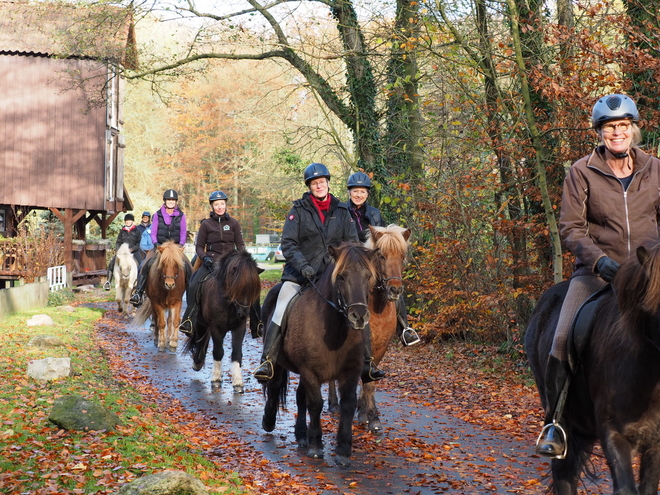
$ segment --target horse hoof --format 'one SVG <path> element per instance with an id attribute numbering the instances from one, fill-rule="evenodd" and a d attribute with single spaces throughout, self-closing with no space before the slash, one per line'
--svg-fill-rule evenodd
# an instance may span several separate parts
<path id="1" fill-rule="evenodd" d="M 381 424 L 380 420 L 375 420 L 375 421 L 368 423 L 368 427 L 371 432 L 376 433 L 380 433 L 383 429 L 382 422 Z"/>
<path id="2" fill-rule="evenodd" d="M 307 453 L 308 457 L 312 458 L 313 459 L 323 459 L 324 456 L 322 448 L 313 447 L 309 447 Z"/>
<path id="3" fill-rule="evenodd" d="M 169 345 L 168 344 L 167 349 L 171 352 L 176 353 L 177 351 L 177 346 Z"/>
<path id="4" fill-rule="evenodd" d="M 244 394 L 244 389 L 243 385 L 234 385 L 233 388 L 235 394 Z"/>
<path id="5" fill-rule="evenodd" d="M 334 459 L 335 464 L 340 467 L 345 468 L 346 468 L 350 467 L 351 463 L 351 461 L 349 457 L 341 455 L 336 455 Z"/>
<path id="6" fill-rule="evenodd" d="M 222 384 L 221 381 L 217 380 L 219 381 L 211 381 L 211 387 L 213 391 L 217 391 L 217 390 L 221 389 Z"/>
<path id="7" fill-rule="evenodd" d="M 267 432 L 271 432 L 275 429 L 275 425 L 276 423 L 275 418 L 271 419 L 268 418 L 264 415 L 262 419 L 262 428 Z"/>
<path id="8" fill-rule="evenodd" d="M 165 346 L 158 346 L 158 352 L 165 352 L 166 348 Z"/>

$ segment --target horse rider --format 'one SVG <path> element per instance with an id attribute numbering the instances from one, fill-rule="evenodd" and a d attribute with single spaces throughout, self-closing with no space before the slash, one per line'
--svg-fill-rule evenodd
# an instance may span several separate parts
<path id="1" fill-rule="evenodd" d="M 621 94 L 610 94 L 599 99 L 593 107 L 591 122 L 601 142 L 593 152 L 574 163 L 568 171 L 564 181 L 559 228 L 564 245 L 575 255 L 575 269 L 570 279 L 568 291 L 562 306 L 545 373 L 546 400 L 545 425 L 537 441 L 536 450 L 538 454 L 562 459 L 567 445 L 566 433 L 561 426 L 564 405 L 559 401 L 562 391 L 569 381 L 569 370 L 566 344 L 570 327 L 579 308 L 588 297 L 604 287 L 613 280 L 621 263 L 634 254 L 637 247 L 650 240 L 658 239 L 660 160 L 641 151 L 637 146 L 641 139 L 641 132 L 637 124 L 639 115 L 635 102 L 629 97 Z"/>
<path id="2" fill-rule="evenodd" d="M 199 306 L 197 300 L 197 292 L 201 282 L 207 274 L 212 273 L 214 263 L 230 252 L 237 250 L 243 251 L 246 249 L 239 222 L 228 214 L 227 209 L 228 195 L 222 191 L 213 191 L 209 197 L 209 203 L 212 209 L 208 217 L 201 222 L 195 245 L 197 257 L 203 261 L 201 268 L 193 275 L 186 292 L 187 307 L 178 330 L 187 335 L 193 335 L 193 325 L 197 317 Z"/>
<path id="3" fill-rule="evenodd" d="M 141 220 L 140 224 L 137 225 L 138 230 L 139 230 L 141 235 L 143 234 L 145 230 L 149 228 L 151 225 L 151 213 L 148 211 L 144 211 L 142 214 Z"/>
<path id="4" fill-rule="evenodd" d="M 139 309 L 144 300 L 144 292 L 148 278 L 149 272 L 157 253 L 156 247 L 168 241 L 172 241 L 184 247 L 187 237 L 186 217 L 183 211 L 178 207 L 178 194 L 174 189 L 169 189 L 164 192 L 163 197 L 164 203 L 157 212 L 153 215 L 151 229 L 151 240 L 155 248 L 148 252 L 145 260 L 139 271 L 138 284 L 129 302 Z M 186 283 L 188 281 L 192 270 L 189 263 L 185 265 L 186 277 Z"/>
<path id="5" fill-rule="evenodd" d="M 329 183 L 331 176 L 326 166 L 320 163 L 312 163 L 304 170 L 304 180 L 308 190 L 301 198 L 295 201 L 286 218 L 282 234 L 281 247 L 286 260 L 282 277 L 283 282 L 272 318 L 265 337 L 261 363 L 254 373 L 255 378 L 262 384 L 273 378 L 275 365 L 283 339 L 281 325 L 285 309 L 289 302 L 300 289 L 301 285 L 309 283 L 322 273 L 329 262 L 328 245 L 337 246 L 344 241 L 358 241 L 357 231 L 347 205 L 341 202 L 329 192 Z M 371 336 L 368 326 L 365 331 L 368 358 L 365 361 L 365 369 L 362 374 L 362 378 L 365 383 L 383 378 L 385 374 L 376 367 L 371 356 Z"/>
<path id="6" fill-rule="evenodd" d="M 381 227 L 386 227 L 385 223 L 379 210 L 372 206 L 367 204 L 367 200 L 369 196 L 372 185 L 370 177 L 366 174 L 362 172 L 355 172 L 348 177 L 347 186 L 349 197 L 349 205 L 350 213 L 355 222 L 358 232 L 359 240 L 364 244 L 370 234 L 369 225 Z M 419 343 L 420 339 L 416 331 L 408 325 L 407 312 L 404 298 L 402 295 L 397 301 L 397 330 L 404 346 L 410 346 Z"/>
<path id="7" fill-rule="evenodd" d="M 123 243 L 127 243 L 130 251 L 133 255 L 138 266 L 143 261 L 143 255 L 140 249 L 140 234 L 138 229 L 134 222 L 134 215 L 130 213 L 124 214 L 124 224 L 117 237 L 115 245 L 115 252 Z M 110 290 L 111 284 L 113 279 L 116 256 L 113 256 L 107 268 L 107 280 L 103 287 L 106 290 Z"/>

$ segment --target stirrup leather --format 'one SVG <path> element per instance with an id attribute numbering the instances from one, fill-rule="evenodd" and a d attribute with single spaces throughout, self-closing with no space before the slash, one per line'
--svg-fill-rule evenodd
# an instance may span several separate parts
<path id="1" fill-rule="evenodd" d="M 420 343 L 421 341 L 417 333 L 414 329 L 410 327 L 405 327 L 401 334 L 401 340 L 405 347 L 410 346 Z M 413 337 L 409 340 L 406 340 L 406 333 L 411 333 Z"/>
<path id="2" fill-rule="evenodd" d="M 561 425 L 555 420 L 553 418 L 553 422 L 545 425 L 544 426 L 536 441 L 536 448 L 538 449 L 539 442 L 545 435 L 550 428 L 554 427 L 559 433 L 562 439 L 564 447 L 563 452 L 559 454 L 553 456 L 550 458 L 561 460 L 566 458 L 568 447 L 567 436 L 565 431 Z"/>

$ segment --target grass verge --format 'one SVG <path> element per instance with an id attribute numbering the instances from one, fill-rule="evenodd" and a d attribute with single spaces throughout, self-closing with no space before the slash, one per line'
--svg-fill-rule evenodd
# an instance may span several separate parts
<path id="1" fill-rule="evenodd" d="M 0 483 L 2 493 L 59 494 L 111 493 L 121 485 L 147 474 L 167 469 L 183 470 L 201 479 L 214 493 L 246 493 L 242 481 L 235 473 L 223 471 L 204 455 L 204 441 L 198 438 L 196 443 L 163 414 L 158 405 L 125 381 L 115 378 L 106 353 L 95 339 L 95 328 L 103 314 L 103 310 L 79 307 L 72 313 L 57 307 L 49 307 L 40 310 L 20 313 L 0 321 L 0 367 L 3 371 L 3 379 L 0 385 Z M 99 403 L 117 414 L 124 424 L 114 432 L 97 431 L 81 432 L 60 430 L 47 420 L 56 397 L 66 394 L 77 394 Z M 41 384 L 26 376 L 28 361 L 47 357 L 70 357 L 74 374 L 70 377 Z M 63 346 L 46 349 L 27 345 L 36 335 L 49 335 L 61 338 Z M 35 314 L 48 314 L 55 322 L 54 326 L 28 327 L 25 321 Z"/>

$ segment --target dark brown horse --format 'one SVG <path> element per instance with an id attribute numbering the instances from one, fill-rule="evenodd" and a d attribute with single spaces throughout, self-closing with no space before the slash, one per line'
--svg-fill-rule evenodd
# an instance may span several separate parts
<path id="1" fill-rule="evenodd" d="M 264 269 L 259 268 L 248 251 L 232 251 L 215 263 L 213 272 L 200 282 L 200 311 L 196 322 L 193 322 L 194 333 L 186 345 L 186 350 L 192 353 L 193 361 L 193 369 L 199 371 L 203 367 L 210 340 L 213 339 L 213 354 L 214 366 L 211 377 L 212 385 L 215 389 L 220 386 L 222 373 L 222 359 L 224 355 L 223 342 L 228 331 L 232 333 L 231 371 L 234 393 L 243 393 L 244 389 L 241 369 L 242 361 L 242 347 L 246 329 L 247 318 L 254 303 L 259 300 L 261 287 L 259 275 Z"/>
<path id="2" fill-rule="evenodd" d="M 581 357 L 570 385 L 562 424 L 567 431 L 568 453 L 564 460 L 552 459 L 553 492 L 560 495 L 576 495 L 578 482 L 596 441 L 600 442 L 611 471 L 615 495 L 656 495 L 660 478 L 660 414 L 660 244 L 638 247 L 636 255 L 622 265 L 613 282 L 614 291 L 609 293 L 596 309 L 595 324 L 590 344 Z M 567 281 L 549 288 L 540 299 L 531 317 L 525 340 L 527 354 L 541 397 L 545 397 L 544 373 L 561 305 L 567 291 Z M 637 486 L 633 470 L 634 452 L 640 453 L 640 480 Z"/>
<path id="3" fill-rule="evenodd" d="M 357 403 L 357 388 L 364 361 L 364 329 L 370 317 L 367 305 L 369 292 L 377 279 L 372 259 L 379 253 L 351 243 L 345 243 L 337 248 L 330 248 L 329 252 L 333 259 L 314 286 L 308 286 L 297 299 L 292 302 L 285 325 L 283 345 L 276 364 L 274 377 L 266 386 L 267 399 L 262 422 L 263 429 L 270 432 L 275 428 L 278 406 L 285 403 L 289 371 L 300 374 L 300 382 L 296 395 L 298 411 L 295 427 L 296 441 L 305 448 L 311 458 L 323 458 L 322 432 L 320 418 L 323 405 L 320 385 L 338 379 L 341 411 L 337 436 L 335 461 L 342 466 L 349 466 L 352 447 L 352 425 Z M 279 290 L 278 285 L 268 292 L 262 311 L 267 328 L 272 315 Z M 307 412 L 310 420 L 307 426 Z"/>
<path id="4" fill-rule="evenodd" d="M 371 234 L 366 244 L 367 248 L 380 250 L 374 261 L 377 273 L 377 283 L 371 290 L 369 298 L 370 326 L 372 337 L 372 353 L 374 360 L 377 364 L 381 361 L 388 349 L 397 328 L 397 300 L 403 295 L 403 268 L 408 246 L 407 242 L 410 236 L 410 230 L 396 225 L 390 225 L 386 227 L 370 227 Z M 382 424 L 380 420 L 375 398 L 376 382 L 371 382 L 363 385 L 358 402 L 358 421 L 363 424 L 367 424 L 370 430 L 376 432 L 382 430 Z M 337 410 L 338 402 L 335 383 L 331 382 L 329 388 L 328 409 L 333 412 Z"/>
<path id="5" fill-rule="evenodd" d="M 156 259 L 151 267 L 145 292 L 147 297 L 145 302 L 135 315 L 133 322 L 137 325 L 142 325 L 150 316 L 155 326 L 155 342 L 159 350 L 163 352 L 167 349 L 175 353 L 178 345 L 178 329 L 183 295 L 186 289 L 186 276 L 185 265 L 189 263 L 182 249 L 176 243 L 169 241 L 157 247 Z"/>

